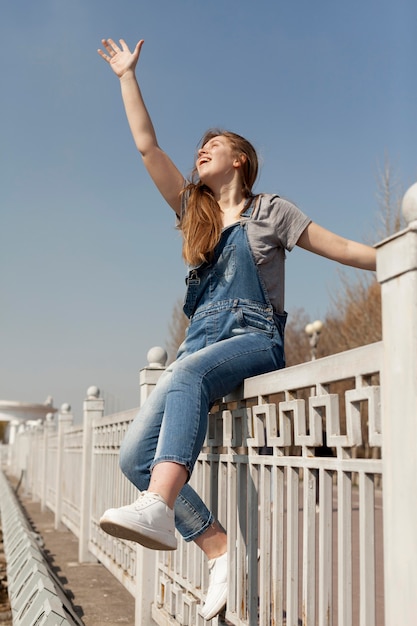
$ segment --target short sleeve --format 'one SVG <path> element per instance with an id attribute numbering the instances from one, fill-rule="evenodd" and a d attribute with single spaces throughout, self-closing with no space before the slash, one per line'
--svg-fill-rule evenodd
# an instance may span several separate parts
<path id="1" fill-rule="evenodd" d="M 266 194 L 261 196 L 258 219 L 262 221 L 272 238 L 276 238 L 277 244 L 289 251 L 293 249 L 302 233 L 312 220 L 305 214 L 294 204 L 276 195 L 268 195 Z"/>

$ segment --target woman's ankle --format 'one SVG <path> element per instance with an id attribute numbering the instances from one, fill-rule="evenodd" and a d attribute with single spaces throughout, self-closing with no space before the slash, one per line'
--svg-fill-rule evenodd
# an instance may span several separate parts
<path id="1" fill-rule="evenodd" d="M 211 560 L 219 557 L 227 552 L 227 536 L 224 530 L 216 520 L 208 529 L 193 541 L 200 547 L 210 561 Z"/>

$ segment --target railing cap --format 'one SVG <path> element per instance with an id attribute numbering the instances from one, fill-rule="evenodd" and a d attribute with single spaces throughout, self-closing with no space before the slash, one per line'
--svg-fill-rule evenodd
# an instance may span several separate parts
<path id="1" fill-rule="evenodd" d="M 167 352 L 161 347 L 157 346 L 150 349 L 147 354 L 148 367 L 155 368 L 164 368 L 168 357 Z"/>
<path id="2" fill-rule="evenodd" d="M 87 390 L 87 399 L 98 399 L 100 396 L 100 389 L 96 386 L 90 386 Z"/>
<path id="3" fill-rule="evenodd" d="M 414 183 L 405 193 L 403 197 L 402 204 L 402 212 L 408 225 L 412 222 L 417 220 L 417 183 Z"/>

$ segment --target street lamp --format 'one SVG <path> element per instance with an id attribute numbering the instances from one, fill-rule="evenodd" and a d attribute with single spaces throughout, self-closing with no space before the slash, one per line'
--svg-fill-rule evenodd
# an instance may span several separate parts
<path id="1" fill-rule="evenodd" d="M 305 331 L 309 338 L 309 342 L 311 350 L 311 359 L 312 361 L 316 359 L 317 347 L 319 339 L 320 334 L 323 328 L 323 324 L 320 320 L 316 320 L 310 323 L 305 326 Z"/>

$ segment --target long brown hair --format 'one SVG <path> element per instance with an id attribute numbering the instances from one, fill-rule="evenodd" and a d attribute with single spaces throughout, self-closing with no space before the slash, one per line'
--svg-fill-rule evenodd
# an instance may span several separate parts
<path id="1" fill-rule="evenodd" d="M 191 181 L 183 190 L 186 199 L 186 209 L 181 216 L 179 227 L 183 235 L 183 256 L 186 262 L 192 265 L 197 265 L 201 263 L 210 261 L 215 247 L 220 239 L 222 229 L 221 210 L 210 188 L 199 180 L 196 167 L 194 167 L 191 177 Z M 241 160 L 241 166 L 239 170 L 241 175 L 242 193 L 245 198 L 252 198 L 252 189 L 258 173 L 258 158 L 255 150 L 251 143 L 241 136 L 235 133 L 218 129 L 211 129 L 205 133 L 200 143 L 200 147 L 204 146 L 211 138 L 222 136 L 227 138 L 236 154 Z"/>

